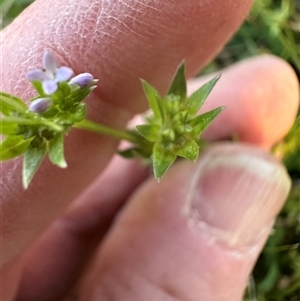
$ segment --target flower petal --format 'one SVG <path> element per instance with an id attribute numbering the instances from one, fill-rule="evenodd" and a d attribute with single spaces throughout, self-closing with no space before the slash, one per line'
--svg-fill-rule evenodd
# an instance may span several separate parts
<path id="1" fill-rule="evenodd" d="M 48 51 L 46 51 L 43 56 L 43 66 L 46 71 L 53 74 L 56 72 L 57 68 L 57 64 L 54 57 L 52 53 Z"/>
<path id="2" fill-rule="evenodd" d="M 38 113 L 42 113 L 46 111 L 51 105 L 52 102 L 50 98 L 39 98 L 37 99 L 36 99 L 29 104 L 29 109 L 34 112 Z"/>
<path id="3" fill-rule="evenodd" d="M 55 79 L 59 82 L 65 81 L 69 80 L 72 76 L 73 74 L 73 70 L 71 68 L 67 67 L 63 67 L 65 66 L 58 68 L 56 71 Z"/>
<path id="4" fill-rule="evenodd" d="M 72 78 L 69 82 L 69 84 L 73 84 L 77 85 L 81 87 L 85 87 L 91 84 L 92 83 L 94 78 L 93 77 L 90 73 L 82 73 Z"/>
<path id="5" fill-rule="evenodd" d="M 58 86 L 57 82 L 54 80 L 44 80 L 42 83 L 43 91 L 44 89 L 45 94 L 50 95 L 57 91 Z"/>
<path id="6" fill-rule="evenodd" d="M 31 70 L 27 72 L 26 76 L 28 80 L 33 81 L 42 81 L 48 79 L 48 78 L 47 74 L 43 71 L 39 69 L 34 69 L 36 70 Z"/>

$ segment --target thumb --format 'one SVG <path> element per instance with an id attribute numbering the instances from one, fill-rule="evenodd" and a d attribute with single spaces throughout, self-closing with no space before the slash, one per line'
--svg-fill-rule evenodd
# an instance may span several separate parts
<path id="1" fill-rule="evenodd" d="M 290 180 L 283 166 L 269 155 L 253 147 L 242 145 L 221 144 L 207 150 L 202 156 L 197 165 L 182 162 L 172 168 L 159 185 L 150 179 L 133 198 L 116 223 L 114 228 L 100 252 L 97 265 L 87 286 L 83 293 L 84 297 L 89 296 L 88 300 L 98 300 L 100 296 L 109 296 L 114 300 L 164 300 L 171 296 L 177 300 L 237 301 L 241 300 L 249 275 L 258 255 L 268 236 L 276 216 L 283 204 L 290 188 Z"/>

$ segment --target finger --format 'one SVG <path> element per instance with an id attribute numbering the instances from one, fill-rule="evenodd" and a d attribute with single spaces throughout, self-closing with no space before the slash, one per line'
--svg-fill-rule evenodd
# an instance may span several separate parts
<path id="1" fill-rule="evenodd" d="M 31 92 L 23 76 L 29 68 L 39 66 L 42 53 L 48 48 L 58 55 L 60 64 L 71 66 L 76 72 L 87 71 L 93 73 L 100 83 L 98 91 L 90 100 L 90 118 L 121 128 L 133 114 L 146 107 L 139 81 L 141 76 L 163 91 L 166 87 L 175 68 L 182 58 L 186 58 L 190 75 L 207 61 L 225 42 L 241 22 L 251 4 L 250 0 L 239 2 L 233 8 L 231 3 L 222 1 L 213 1 L 204 3 L 195 0 L 183 1 L 146 2 L 134 1 L 54 1 L 38 0 L 29 8 L 9 27 L 2 34 L 2 50 L 1 89 L 27 99 Z M 70 167 L 66 170 L 58 170 L 46 162 L 38 173 L 32 185 L 25 193 L 22 189 L 20 180 L 21 162 L 17 160 L 3 164 L 1 187 L 3 206 L 3 263 L 7 262 L 32 242 L 71 200 L 91 182 L 107 163 L 116 146 L 116 142 L 106 138 L 75 131 L 68 136 L 66 147 L 66 157 Z M 168 56 L 163 55 L 167 50 Z"/>
<path id="2" fill-rule="evenodd" d="M 221 71 L 221 78 L 204 105 L 203 110 L 207 111 L 221 105 L 225 105 L 226 109 L 212 124 L 207 130 L 203 136 L 205 139 L 214 140 L 230 138 L 234 136 L 241 141 L 253 143 L 262 147 L 269 149 L 285 135 L 293 124 L 299 108 L 299 83 L 296 75 L 292 68 L 283 60 L 277 57 L 269 55 L 263 55 L 257 57 L 251 58 L 236 64 Z M 190 92 L 196 89 L 203 83 L 204 77 L 190 81 Z"/>
<path id="3" fill-rule="evenodd" d="M 9 264 L 2 266 L 1 267 L 1 285 L 3 285 L 1 288 L 1 301 L 11 301 L 15 298 L 20 280 L 20 276 L 23 268 L 19 260 L 15 260 Z"/>
<path id="4" fill-rule="evenodd" d="M 116 213 L 134 190 L 145 178 L 148 174 L 148 168 L 142 166 L 139 161 L 129 161 L 116 156 L 104 171 L 94 182 L 71 206 L 66 213 L 59 217 L 45 232 L 34 245 L 28 249 L 22 257 L 21 263 L 23 267 L 21 279 L 19 286 L 16 300 L 29 301 L 36 301 L 58 300 L 66 294 L 78 279 L 87 264 L 103 238 Z M 128 181 L 124 181 L 124 177 L 128 176 L 129 173 L 131 176 Z"/>
<path id="5" fill-rule="evenodd" d="M 158 183 L 151 179 L 136 193 L 118 218 L 100 250 L 93 271 L 78 295 L 78 300 L 167 300 L 213 300 L 236 301 L 241 300 L 248 276 L 273 224 L 274 219 L 286 199 L 291 184 L 285 169 L 271 156 L 256 148 L 244 145 L 220 144 L 209 149 L 202 155 L 197 165 L 186 162 L 180 162 Z"/>

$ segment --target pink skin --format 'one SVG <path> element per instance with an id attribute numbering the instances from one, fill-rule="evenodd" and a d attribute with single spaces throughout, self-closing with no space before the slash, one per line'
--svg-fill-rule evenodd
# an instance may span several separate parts
<path id="1" fill-rule="evenodd" d="M 117 161 L 97 180 L 95 187 L 74 201 L 100 173 L 113 155 L 117 142 L 105 137 L 74 131 L 67 139 L 66 157 L 70 167 L 66 170 L 60 170 L 45 163 L 30 188 L 23 192 L 20 181 L 20 160 L 3 163 L 1 176 L 2 226 L 3 301 L 10 301 L 17 293 L 19 300 L 52 300 L 61 298 L 81 276 L 78 292 L 85 301 L 105 295 L 108 301 L 112 293 L 114 300 L 152 300 L 164 300 L 159 289 L 165 286 L 160 275 L 167 275 L 168 285 L 177 286 L 178 274 L 187 275 L 186 267 L 195 266 L 189 278 L 180 278 L 179 291 L 172 292 L 174 298 L 185 300 L 197 300 L 201 293 L 197 288 L 199 283 L 206 293 L 204 300 L 216 300 L 211 287 L 227 292 L 224 301 L 238 300 L 242 293 L 246 278 L 259 250 L 237 262 L 218 244 L 208 249 L 207 237 L 202 236 L 195 243 L 195 234 L 188 231 L 182 219 L 178 220 L 178 210 L 185 201 L 186 190 L 177 184 L 181 171 L 176 173 L 179 167 L 172 169 L 166 181 L 159 186 L 151 180 L 134 193 L 146 176 L 145 172 L 132 163 Z M 46 48 L 55 52 L 61 65 L 70 66 L 76 73 L 89 72 L 99 79 L 99 87 L 89 100 L 91 118 L 118 127 L 124 127 L 126 121 L 147 107 L 139 81 L 140 76 L 164 92 L 175 68 L 184 57 L 187 62 L 189 76 L 193 74 L 215 55 L 241 23 L 252 1 L 164 1 L 162 5 L 155 1 L 48 1 L 38 0 L 3 32 L 1 81 L 1 89 L 26 98 L 33 92 L 23 76 L 28 69 L 39 67 L 42 54 Z M 207 106 L 239 104 L 238 111 L 230 110 L 206 133 L 212 139 L 225 138 L 237 133 L 242 141 L 268 148 L 285 134 L 292 123 L 298 107 L 298 84 L 292 69 L 279 59 L 270 56 L 253 59 L 226 71 Z M 149 191 L 154 191 L 156 197 L 163 194 L 168 201 L 154 223 L 142 222 L 148 198 Z M 159 250 L 160 257 L 149 268 L 136 264 L 132 276 L 125 274 L 134 261 L 141 262 L 157 251 L 157 241 L 163 241 Z M 100 249 L 96 251 L 115 214 L 125 201 L 129 203 Z M 85 275 L 83 267 L 97 251 L 95 268 Z M 227 269 L 226 273 L 216 273 L 216 266 L 210 265 L 211 257 Z M 177 262 L 183 255 L 184 259 L 174 270 L 166 264 L 168 257 Z M 283 193 L 271 213 L 275 216 L 284 199 Z M 183 164 L 184 175 L 193 174 L 190 165 Z M 201 262 L 194 265 L 194 254 L 198 254 Z M 120 288 L 125 278 L 127 290 L 114 290 Z M 237 147 L 242 154 L 254 151 Z M 102 275 L 112 275 L 117 284 Z M 143 290 L 135 292 L 140 283 Z M 170 216 L 169 227 L 164 221 Z M 261 246 L 265 238 L 256 243 Z M 133 239 L 137 242 L 129 248 Z M 69 209 L 63 213 L 71 202 Z"/>
<path id="2" fill-rule="evenodd" d="M 209 128 L 203 137 L 215 140 L 227 138 L 229 133 L 244 141 L 256 144 L 266 149 L 268 149 L 283 136 L 293 123 L 293 117 L 289 120 L 285 117 L 297 112 L 299 99 L 295 94 L 299 84 L 297 79 L 292 80 L 291 76 L 292 68 L 286 65 L 285 61 L 279 59 L 270 55 L 262 55 L 257 60 L 250 59 L 231 66 L 222 71 L 222 76 L 220 80 L 202 109 L 206 111 L 214 108 L 220 104 L 224 104 L 227 108 Z M 194 90 L 204 79 L 195 79 L 190 82 L 190 92 Z M 286 103 L 289 98 L 291 102 Z M 235 101 L 238 97 L 239 102 Z M 208 76 L 204 78 L 207 80 Z"/>

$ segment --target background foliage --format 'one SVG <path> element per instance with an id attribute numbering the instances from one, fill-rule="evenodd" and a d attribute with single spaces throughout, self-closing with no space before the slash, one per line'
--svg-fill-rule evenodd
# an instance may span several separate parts
<path id="1" fill-rule="evenodd" d="M 275 227 L 257 263 L 249 282 L 248 289 L 245 295 L 245 301 L 300 301 L 300 114 L 293 127 L 284 140 L 274 147 L 274 153 L 282 158 L 293 180 L 293 188 L 286 204 L 277 220 Z M 215 60 L 208 65 L 201 73 L 207 73 L 220 69 L 245 58 L 264 53 L 272 53 L 283 58 L 291 64 L 300 78 L 300 0 L 256 0 L 250 14 L 244 24 Z M 0 0 L 0 25 L 3 29 L 10 22 L 25 8 L 34 0 Z"/>

